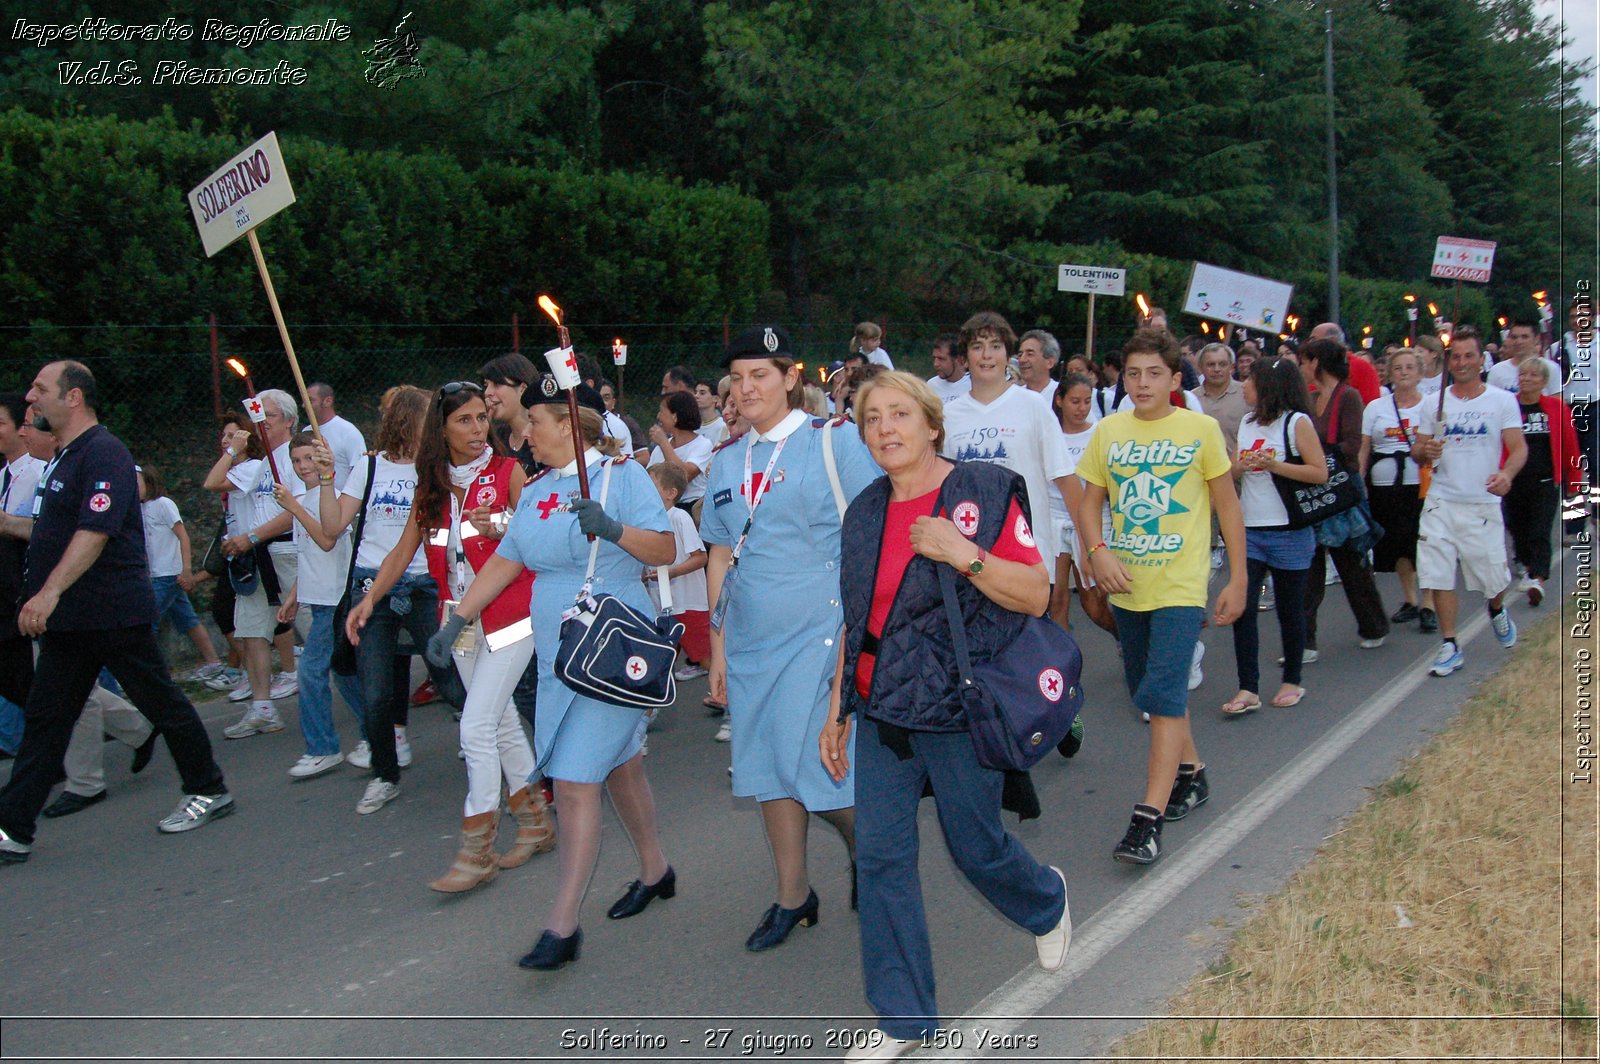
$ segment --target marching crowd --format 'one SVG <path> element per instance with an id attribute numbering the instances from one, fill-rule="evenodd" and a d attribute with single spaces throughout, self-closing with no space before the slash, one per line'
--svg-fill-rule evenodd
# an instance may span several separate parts
<path id="1" fill-rule="evenodd" d="M 1238 689 L 1219 709 L 1231 717 L 1311 699 L 1305 665 L 1381 646 L 1400 625 L 1440 636 L 1433 675 L 1460 669 L 1458 581 L 1484 596 L 1497 641 L 1516 644 L 1507 595 L 1543 601 L 1563 493 L 1581 493 L 1596 457 L 1591 322 L 1574 306 L 1571 332 L 1545 352 L 1531 323 L 1512 323 L 1497 350 L 1470 327 L 1381 350 L 1350 346 L 1337 323 L 1319 325 L 1304 344 L 1174 337 L 1157 308 L 1115 353 L 1065 357 L 1057 338 L 981 312 L 933 344 L 933 379 L 897 372 L 875 324 L 858 326 L 848 359 L 808 376 L 781 326 L 756 326 L 731 339 L 715 382 L 673 366 L 648 430 L 626 415 L 594 361 L 577 359 L 584 382 L 571 391 L 516 353 L 430 391 L 403 384 L 384 393 L 373 442 L 337 412 L 332 388 L 313 383 L 307 420 L 287 391 L 261 391 L 258 418 L 225 417 L 204 484 L 222 513 L 187 527 L 162 481 L 98 421 L 100 398 L 91 369 L 71 360 L 43 366 L 25 394 L 0 392 L 0 753 L 15 759 L 0 798 L 0 863 L 29 859 L 38 819 L 72 815 L 104 799 L 103 732 L 133 747 L 137 773 L 165 738 L 185 794 L 159 830 L 193 830 L 235 809 L 203 724 L 164 662 L 155 637 L 168 618 L 191 640 L 201 664 L 189 674 L 244 707 L 222 736 L 237 741 L 285 730 L 278 701 L 296 695 L 303 750 L 287 774 L 306 781 L 348 762 L 368 775 L 355 812 L 373 815 L 400 795 L 411 704 L 439 697 L 456 710 L 465 778 L 458 853 L 432 889 L 462 893 L 553 849 L 561 875 L 525 968 L 554 969 L 580 958 L 582 901 L 599 852 L 604 790 L 638 854 L 638 876 L 606 916 L 629 919 L 677 889 L 645 766 L 651 713 L 603 701 L 563 680 L 553 661 L 571 606 L 605 593 L 649 617 L 666 604 L 683 627 L 677 679 L 705 676 L 731 755 L 732 793 L 757 800 L 773 860 L 773 898 L 745 945 L 770 950 L 820 916 L 805 849 L 812 814 L 839 832 L 852 856 L 867 992 L 883 1034 L 848 1059 L 889 1059 L 938 1026 L 913 822 L 928 790 L 957 866 L 1000 912 L 1035 936 L 1039 965 L 1059 968 L 1072 939 L 1065 875 L 1030 855 L 1000 821 L 1001 808 L 1038 815 L 1028 775 L 981 765 L 962 710 L 964 659 L 994 661 L 1030 617 L 1070 624 L 1073 599 L 1102 635 L 1074 627 L 1087 653 L 1120 655 L 1129 698 L 1150 725 L 1146 772 L 1114 859 L 1142 866 L 1161 857 L 1163 830 L 1208 800 L 1210 784 L 1190 728 L 1189 693 L 1202 683 L 1202 626 L 1232 626 Z M 1335 578 L 1357 622 L 1357 648 L 1319 646 L 1317 614 Z M 1275 611 L 1284 651 L 1277 688 L 1262 688 L 1257 611 Z M 204 580 L 225 646 L 215 645 L 187 597 Z M 1394 571 L 1405 601 L 1391 612 L 1374 577 Z M 411 692 L 411 657 L 427 663 L 427 692 Z M 1077 720 L 1058 745 L 1071 758 L 1085 739 Z M 515 824 L 509 849 L 497 850 L 502 812 Z"/>

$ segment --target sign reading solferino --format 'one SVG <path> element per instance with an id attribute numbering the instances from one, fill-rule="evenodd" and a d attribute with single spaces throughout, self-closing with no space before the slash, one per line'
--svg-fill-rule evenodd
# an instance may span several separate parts
<path id="1" fill-rule="evenodd" d="M 295 202 L 295 195 L 274 133 L 270 132 L 226 163 L 188 193 L 188 201 L 207 256 L 212 256 L 278 212 Z"/>

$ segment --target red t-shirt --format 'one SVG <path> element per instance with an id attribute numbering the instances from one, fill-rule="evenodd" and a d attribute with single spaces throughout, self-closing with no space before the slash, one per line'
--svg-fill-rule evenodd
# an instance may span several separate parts
<path id="1" fill-rule="evenodd" d="M 1349 356 L 1349 371 L 1347 383 L 1360 394 L 1364 406 L 1381 397 L 1381 383 L 1376 370 L 1365 358 L 1352 351 Z"/>
<path id="2" fill-rule="evenodd" d="M 874 637 L 881 635 L 906 569 L 915 555 L 910 543 L 910 531 L 918 518 L 930 515 L 933 502 L 938 493 L 937 489 L 920 497 L 900 502 L 889 501 L 867 628 Z M 1042 564 L 1042 557 L 1036 546 L 1031 529 L 1014 499 L 1010 504 L 1001 535 L 989 553 L 995 557 L 1028 565 Z M 863 651 L 858 657 L 855 679 L 857 692 L 864 698 L 868 697 L 876 656 Z"/>

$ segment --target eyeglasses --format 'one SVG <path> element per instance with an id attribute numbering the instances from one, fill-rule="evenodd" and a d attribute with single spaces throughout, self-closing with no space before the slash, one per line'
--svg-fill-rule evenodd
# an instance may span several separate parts
<path id="1" fill-rule="evenodd" d="M 479 384 L 469 381 L 453 381 L 442 386 L 439 390 L 439 397 L 445 398 L 466 390 L 482 394 L 483 389 Z"/>

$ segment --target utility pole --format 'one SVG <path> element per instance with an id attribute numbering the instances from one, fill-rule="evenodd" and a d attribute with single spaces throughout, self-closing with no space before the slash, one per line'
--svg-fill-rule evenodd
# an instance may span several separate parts
<path id="1" fill-rule="evenodd" d="M 1329 223 L 1329 298 L 1328 320 L 1338 322 L 1340 317 L 1339 258 L 1339 218 L 1338 214 L 1333 43 L 1333 10 L 1331 0 L 1324 3 L 1325 13 L 1325 84 L 1327 100 L 1327 172 Z"/>

